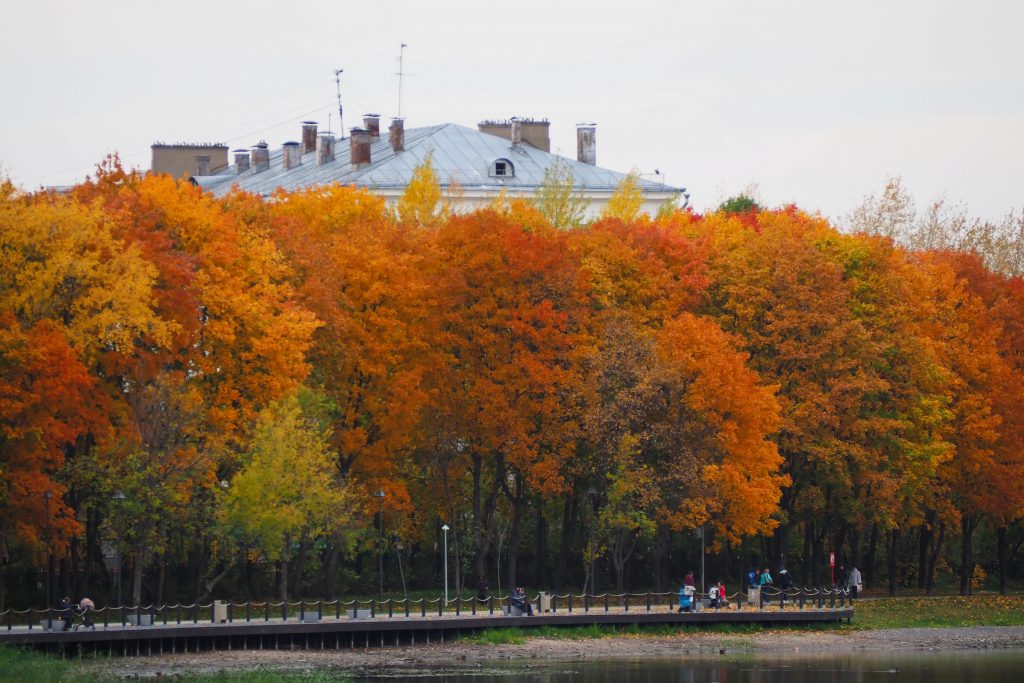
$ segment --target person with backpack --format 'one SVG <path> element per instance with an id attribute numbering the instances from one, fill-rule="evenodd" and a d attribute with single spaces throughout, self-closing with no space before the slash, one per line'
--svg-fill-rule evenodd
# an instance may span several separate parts
<path id="1" fill-rule="evenodd" d="M 758 582 L 758 571 L 752 568 L 748 571 L 747 576 L 747 588 L 755 588 L 759 585 Z"/>

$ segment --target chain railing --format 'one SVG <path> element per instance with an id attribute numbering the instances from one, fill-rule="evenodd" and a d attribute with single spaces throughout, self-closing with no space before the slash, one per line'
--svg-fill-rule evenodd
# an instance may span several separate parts
<path id="1" fill-rule="evenodd" d="M 459 594 L 445 602 L 443 597 L 369 599 L 230 602 L 214 600 L 207 603 L 105 606 L 83 612 L 74 608 L 26 609 L 8 609 L 0 612 L 0 630 L 63 631 L 68 622 L 75 628 L 103 629 L 156 626 L 207 625 L 263 622 L 304 623 L 351 619 L 431 619 L 470 616 L 517 616 L 522 612 L 511 594 L 499 595 L 490 594 L 484 599 Z M 743 612 L 761 612 L 769 610 L 823 611 L 853 607 L 854 599 L 847 589 L 809 588 L 782 589 L 768 586 L 732 594 L 716 601 L 707 593 L 695 592 L 687 602 L 681 592 L 607 593 L 539 593 L 529 602 L 534 615 L 554 614 L 627 613 L 726 611 Z"/>

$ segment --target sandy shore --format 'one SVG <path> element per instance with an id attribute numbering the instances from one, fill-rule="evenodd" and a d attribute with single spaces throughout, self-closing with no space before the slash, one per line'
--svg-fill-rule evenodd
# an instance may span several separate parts
<path id="1" fill-rule="evenodd" d="M 966 627 L 962 628 L 919 628 L 831 633 L 778 631 L 739 635 L 686 632 L 667 637 L 627 636 L 576 640 L 532 638 L 518 645 L 479 645 L 466 642 L 334 651 L 237 651 L 127 658 L 98 665 L 118 676 L 160 677 L 184 673 L 263 668 L 284 671 L 309 671 L 329 669 L 354 673 L 397 673 L 428 668 L 453 672 L 473 670 L 499 662 L 564 661 L 736 655 L 804 656 L 909 651 L 1024 648 L 1024 627 Z"/>

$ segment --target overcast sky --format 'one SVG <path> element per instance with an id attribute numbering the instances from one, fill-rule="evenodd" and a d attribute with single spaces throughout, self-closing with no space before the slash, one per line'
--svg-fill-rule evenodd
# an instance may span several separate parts
<path id="1" fill-rule="evenodd" d="M 0 168 L 25 189 L 79 181 L 106 154 L 117 150 L 127 164 L 148 169 L 152 142 L 215 141 L 242 148 L 264 138 L 273 146 L 299 137 L 300 120 L 337 121 L 333 69 L 341 68 L 346 129 L 366 112 L 397 115 L 399 44 L 406 42 L 402 110 L 408 128 L 450 122 L 473 127 L 480 119 L 524 116 L 551 120 L 552 150 L 575 158 L 575 123 L 596 122 L 598 165 L 661 175 L 670 184 L 689 188 L 695 208 L 704 210 L 756 183 L 761 200 L 771 206 L 790 202 L 835 217 L 846 213 L 868 193 L 879 193 L 887 176 L 900 175 L 921 204 L 940 195 L 966 203 L 973 214 L 993 220 L 1023 205 L 1024 161 L 1024 3 L 1013 0 L 862 0 L 858 2 L 726 0 L 644 2 L 568 2 L 520 0 L 511 3 L 434 1 L 303 2 L 0 0 Z"/>

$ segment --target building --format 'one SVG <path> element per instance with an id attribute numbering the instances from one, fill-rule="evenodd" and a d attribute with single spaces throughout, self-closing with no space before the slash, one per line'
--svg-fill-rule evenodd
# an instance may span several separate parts
<path id="1" fill-rule="evenodd" d="M 430 157 L 444 196 L 451 200 L 457 211 L 469 211 L 487 205 L 503 191 L 508 198 L 532 198 L 544 180 L 545 170 L 559 159 L 573 174 L 575 190 L 586 202 L 586 218 L 597 218 L 626 174 L 596 166 L 596 127 L 592 124 L 577 125 L 577 160 L 567 159 L 550 153 L 549 122 L 524 119 L 482 122 L 477 130 L 451 123 L 405 130 L 403 119 L 393 119 L 385 137 L 380 134 L 380 116 L 366 114 L 363 127 L 352 129 L 350 138 L 336 139 L 332 133 L 318 133 L 316 122 L 303 122 L 300 142 L 287 142 L 272 151 L 266 143 L 234 151 L 233 163 L 218 173 L 194 174 L 191 181 L 221 197 L 235 187 L 267 197 L 279 188 L 289 191 L 334 183 L 365 188 L 385 198 L 391 205 L 401 196 L 415 169 Z M 642 179 L 638 180 L 645 198 L 643 210 L 653 215 L 665 201 L 688 197 L 685 189 Z"/>
<path id="2" fill-rule="evenodd" d="M 177 179 L 183 176 L 203 176 L 220 172 L 228 167 L 228 148 L 225 144 L 213 143 L 191 144 L 187 143 L 167 144 L 158 142 L 151 146 L 152 158 L 151 167 L 152 173 L 166 173 Z"/>

